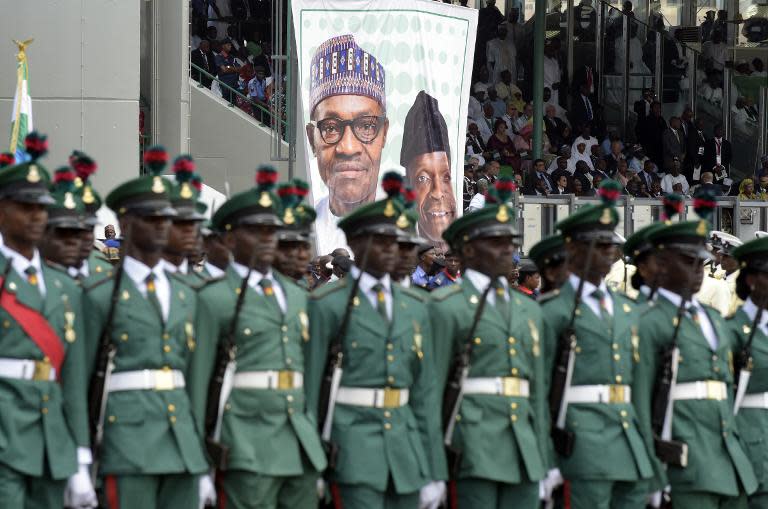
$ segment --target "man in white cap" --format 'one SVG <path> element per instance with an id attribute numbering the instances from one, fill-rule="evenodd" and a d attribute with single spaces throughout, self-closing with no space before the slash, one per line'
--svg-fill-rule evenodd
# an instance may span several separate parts
<path id="1" fill-rule="evenodd" d="M 472 119 L 479 118 L 482 114 L 482 104 L 485 102 L 487 90 L 487 86 L 480 82 L 476 82 L 473 87 L 473 93 L 470 97 L 468 103 L 468 117 Z"/>

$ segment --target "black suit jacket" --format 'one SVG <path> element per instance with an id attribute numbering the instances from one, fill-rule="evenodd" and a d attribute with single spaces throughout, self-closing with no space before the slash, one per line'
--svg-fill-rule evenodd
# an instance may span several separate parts
<path id="1" fill-rule="evenodd" d="M 566 126 L 562 120 L 556 117 L 551 119 L 546 116 L 544 118 L 545 130 L 551 146 L 559 148 L 564 142 L 562 134 Z"/>
<path id="2" fill-rule="evenodd" d="M 687 138 L 687 163 L 691 166 L 695 166 L 699 164 L 703 154 L 699 156 L 699 148 L 705 146 L 706 139 L 703 134 L 698 132 L 695 128 L 690 129 L 690 125 Z"/>
<path id="3" fill-rule="evenodd" d="M 203 54 L 202 50 L 198 49 L 192 51 L 191 56 L 191 63 L 213 75 L 216 75 L 215 68 L 214 57 L 212 53 Z M 206 87 L 210 87 L 212 80 L 211 78 L 198 71 L 192 67 L 191 72 L 192 78 L 202 84 Z"/>
<path id="4" fill-rule="evenodd" d="M 589 119 L 589 113 L 585 104 L 584 99 L 579 93 L 574 96 L 570 113 L 571 125 L 577 132 L 580 128 L 578 127 L 588 123 L 592 126 L 595 113 L 595 102 L 590 99 L 590 103 L 592 110 L 592 119 Z"/>
<path id="5" fill-rule="evenodd" d="M 716 157 L 717 149 L 714 137 L 706 141 L 704 145 L 704 153 L 701 159 L 702 165 L 702 171 L 711 171 L 717 163 L 716 162 Z M 723 139 L 721 147 L 721 163 L 728 172 L 729 170 L 729 166 L 732 160 L 732 148 L 730 142 L 724 139 Z"/>

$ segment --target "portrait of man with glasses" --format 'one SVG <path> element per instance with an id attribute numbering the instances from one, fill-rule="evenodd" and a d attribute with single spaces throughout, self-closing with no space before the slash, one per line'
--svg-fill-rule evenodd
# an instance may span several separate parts
<path id="1" fill-rule="evenodd" d="M 385 76 L 383 67 L 375 57 L 357 45 L 352 35 L 341 35 L 327 40 L 319 46 L 312 58 L 310 70 L 310 122 L 305 126 L 310 148 L 317 161 L 319 174 L 328 189 L 328 196 L 316 202 L 317 216 L 317 249 L 321 254 L 346 245 L 344 234 L 336 226 L 337 220 L 360 206 L 375 200 L 382 153 L 386 141 L 389 122 L 386 115 Z"/>

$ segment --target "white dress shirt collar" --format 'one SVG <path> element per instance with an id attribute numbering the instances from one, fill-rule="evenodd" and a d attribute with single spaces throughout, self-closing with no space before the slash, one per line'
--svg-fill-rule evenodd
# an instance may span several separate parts
<path id="1" fill-rule="evenodd" d="M 612 317 L 613 315 L 613 298 L 604 280 L 601 280 L 600 284 L 597 286 L 590 282 L 584 279 L 584 284 L 582 290 L 581 299 L 594 313 L 598 317 L 602 317 L 600 301 L 591 294 L 598 289 L 603 293 L 606 304 L 607 310 Z M 576 294 L 578 290 L 581 280 L 577 275 L 571 273 L 569 276 L 569 283 Z"/>
<path id="2" fill-rule="evenodd" d="M 707 312 L 698 300 L 693 296 L 686 306 L 686 314 L 690 317 L 692 317 L 689 309 L 692 305 L 696 310 L 699 320 L 699 326 L 703 333 L 711 349 L 714 350 L 718 347 L 718 339 L 717 334 Z M 658 294 L 670 301 L 674 306 L 679 307 L 683 298 L 676 293 L 664 288 L 658 288 Z"/>
<path id="3" fill-rule="evenodd" d="M 174 264 L 168 260 L 164 259 L 165 270 L 170 273 L 175 273 L 188 274 L 189 265 L 187 259 L 184 259 L 178 266 Z"/>
<path id="4" fill-rule="evenodd" d="M 123 271 L 127 274 L 141 294 L 146 298 L 147 292 L 146 280 L 150 273 L 154 274 L 155 293 L 160 304 L 164 322 L 167 321 L 170 313 L 171 295 L 170 282 L 164 269 L 166 265 L 162 259 L 153 267 L 149 267 L 138 260 L 130 256 L 125 256 L 123 263 Z"/>
<path id="5" fill-rule="evenodd" d="M 19 253 L 3 244 L 0 244 L 0 250 L 5 258 L 11 262 L 13 268 L 22 279 L 26 281 L 28 277 L 25 271 L 31 266 L 35 269 L 38 277 L 38 287 L 43 298 L 46 296 L 46 290 L 42 267 L 42 262 L 38 249 L 34 250 L 32 260 L 28 259 Z"/>
<path id="6" fill-rule="evenodd" d="M 462 276 L 468 278 L 472 285 L 480 292 L 483 293 L 491 282 L 491 278 L 487 275 L 473 269 L 467 268 L 464 272 Z M 509 296 L 510 291 L 508 281 L 503 277 L 498 277 L 498 279 L 505 290 L 505 299 L 509 302 L 510 294 Z M 496 293 L 490 290 L 487 295 L 487 302 L 494 306 L 495 304 Z"/>
<path id="7" fill-rule="evenodd" d="M 750 320 L 754 322 L 758 309 L 756 304 L 752 300 L 750 296 L 745 302 L 742 307 L 743 310 Z M 760 328 L 764 334 L 768 335 L 768 310 L 763 310 L 762 318 L 759 324 Z"/>
<path id="8" fill-rule="evenodd" d="M 360 278 L 359 289 L 368 299 L 374 309 L 377 309 L 377 296 L 373 288 L 376 284 L 382 284 L 388 318 L 391 322 L 393 314 L 393 303 L 391 281 L 389 274 L 385 274 L 382 278 L 378 279 L 367 272 L 365 272 L 360 276 L 360 269 L 354 265 L 350 268 L 350 276 L 355 279 Z"/>
<path id="9" fill-rule="evenodd" d="M 205 264 L 205 269 L 207 270 L 211 277 L 216 278 L 218 278 L 224 275 L 225 271 L 212 264 L 211 263 L 206 261 Z"/>
<path id="10" fill-rule="evenodd" d="M 263 296 L 263 289 L 259 284 L 263 278 L 271 281 L 273 291 L 279 306 L 284 314 L 287 308 L 287 302 L 285 293 L 280 284 L 274 276 L 271 268 L 264 274 L 257 270 L 253 269 L 250 274 L 248 285 L 259 294 Z M 248 271 L 247 267 L 234 261 L 230 262 L 232 266 L 241 278 L 247 277 Z"/>

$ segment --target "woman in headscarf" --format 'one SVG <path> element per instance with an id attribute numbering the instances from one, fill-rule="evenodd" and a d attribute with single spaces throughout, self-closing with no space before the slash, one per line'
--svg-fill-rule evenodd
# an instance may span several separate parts
<path id="1" fill-rule="evenodd" d="M 587 165 L 590 171 L 594 170 L 590 152 L 586 148 L 586 143 L 580 142 L 576 144 L 575 148 L 572 152 L 569 161 L 568 166 L 575 168 L 577 163 L 580 161 L 584 161 Z"/>

